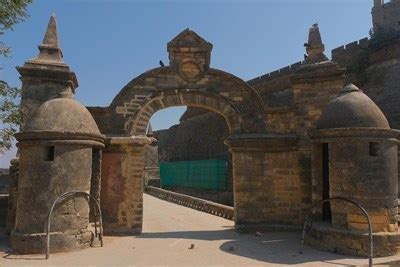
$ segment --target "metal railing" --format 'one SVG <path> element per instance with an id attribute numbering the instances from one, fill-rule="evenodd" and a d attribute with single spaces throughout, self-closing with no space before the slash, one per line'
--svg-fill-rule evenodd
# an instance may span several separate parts
<path id="1" fill-rule="evenodd" d="M 306 232 L 306 228 L 308 224 L 308 221 L 310 217 L 316 206 L 334 200 L 338 200 L 345 201 L 351 203 L 356 206 L 360 209 L 367 219 L 369 230 L 370 253 L 369 256 L 369 266 L 372 267 L 373 263 L 373 243 L 372 226 L 371 221 L 367 212 L 360 204 L 350 199 L 342 197 L 333 197 L 316 202 L 308 212 L 304 223 L 302 233 L 300 250 L 300 254 L 302 254 L 303 250 Z"/>
<path id="2" fill-rule="evenodd" d="M 99 214 L 99 233 L 98 235 L 97 229 L 96 212 L 96 208 L 94 211 L 94 217 L 95 223 L 94 221 L 95 231 L 95 237 L 98 237 L 100 241 L 101 246 L 103 246 L 103 241 L 102 237 L 103 235 L 103 231 L 102 216 L 99 202 L 92 196 L 88 193 L 83 191 L 71 191 L 62 194 L 54 201 L 50 209 L 47 220 L 47 224 L 45 229 L 46 235 L 46 250 L 45 248 L 46 259 L 50 258 L 49 257 L 50 251 L 50 232 L 51 216 L 54 209 L 56 205 L 62 201 L 66 200 L 73 197 L 74 195 L 78 196 L 76 197 L 83 196 L 83 198 L 87 200 L 89 206 L 90 208 L 90 199 L 92 199 L 96 205 L 95 205 Z M 90 198 L 85 198 L 88 197 Z"/>

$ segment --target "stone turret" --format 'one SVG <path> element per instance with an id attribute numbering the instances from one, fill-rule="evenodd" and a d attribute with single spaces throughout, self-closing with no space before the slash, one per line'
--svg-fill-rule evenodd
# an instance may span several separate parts
<path id="1" fill-rule="evenodd" d="M 24 122 L 30 117 L 40 105 L 61 93 L 73 94 L 78 86 L 78 82 L 74 73 L 70 69 L 68 65 L 63 60 L 63 55 L 59 45 L 56 20 L 54 14 L 50 18 L 48 25 L 42 44 L 38 46 L 40 52 L 38 56 L 25 62 L 23 66 L 17 67 L 17 69 L 21 75 L 22 87 L 21 104 L 21 108 Z"/>
<path id="2" fill-rule="evenodd" d="M 371 221 L 374 235 L 374 244 L 380 244 L 374 248 L 374 256 L 386 256 L 398 253 L 400 238 L 398 227 L 398 181 L 397 140 L 398 132 L 391 129 L 387 120 L 377 105 L 355 85 L 349 84 L 326 107 L 317 123 L 316 129 L 309 132 L 313 140 L 312 172 L 313 192 L 314 201 L 338 197 L 350 199 L 362 205 L 368 213 Z M 365 235 L 360 234 L 368 229 L 367 221 L 360 209 L 348 203 L 342 202 L 333 202 L 329 205 L 324 205 L 322 212 L 322 221 L 313 225 L 310 243 L 319 248 L 351 255 L 368 255 L 369 251 L 368 241 Z M 337 240 L 332 243 L 326 240 Z"/>
<path id="3" fill-rule="evenodd" d="M 75 75 L 62 60 L 62 54 L 58 44 L 58 37 L 56 27 L 55 17 L 52 16 L 42 44 L 39 47 L 40 53 L 37 58 L 30 60 L 18 69 L 22 75 L 23 87 L 23 100 L 27 106 L 31 108 L 20 133 L 16 134 L 20 153 L 18 186 L 15 225 L 10 237 L 11 247 L 19 253 L 42 253 L 45 246 L 45 228 L 49 211 L 52 204 L 59 196 L 66 192 L 79 191 L 89 192 L 91 188 L 91 181 L 98 171 L 94 166 L 93 162 L 98 165 L 99 151 L 104 145 L 105 136 L 101 134 L 91 114 L 84 106 L 74 99 L 74 94 L 77 83 Z M 93 234 L 88 228 L 89 220 L 89 207 L 85 200 L 81 197 L 64 201 L 55 207 L 51 221 L 51 251 L 64 251 L 86 247 L 90 245 Z"/>
<path id="4" fill-rule="evenodd" d="M 307 54 L 306 63 L 314 63 L 328 60 L 324 53 L 325 49 L 325 47 L 323 43 L 322 42 L 321 35 L 319 29 L 318 24 L 314 24 L 309 30 L 309 34 L 308 41 L 305 45 Z"/>
<path id="5" fill-rule="evenodd" d="M 400 0 L 392 0 L 386 3 L 382 0 L 374 0 L 374 5 L 372 9 L 372 15 L 373 29 L 375 33 L 379 31 L 383 31 L 389 34 L 398 33 L 400 32 L 399 16 L 400 12 Z"/>

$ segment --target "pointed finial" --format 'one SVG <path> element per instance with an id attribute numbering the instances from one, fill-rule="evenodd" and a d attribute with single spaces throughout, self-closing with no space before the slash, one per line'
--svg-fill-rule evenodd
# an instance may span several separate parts
<path id="1" fill-rule="evenodd" d="M 51 47 L 55 48 L 59 48 L 58 35 L 57 30 L 57 26 L 55 14 L 53 13 L 50 18 L 46 32 L 43 40 L 42 45 Z"/>
<path id="2" fill-rule="evenodd" d="M 324 50 L 324 45 L 323 45 L 319 29 L 318 23 L 316 23 L 312 25 L 312 26 L 309 30 L 308 45 L 308 49 L 315 49 L 317 48 L 322 49 L 322 53 Z"/>
<path id="3" fill-rule="evenodd" d="M 322 40 L 319 28 L 318 23 L 315 23 L 311 26 L 309 30 L 308 43 L 303 44 L 305 45 L 308 56 L 306 60 L 307 63 L 314 63 L 323 61 L 327 60 L 327 58 L 324 54 L 324 52 L 325 48 L 323 42 L 322 44 Z"/>
<path id="4" fill-rule="evenodd" d="M 39 47 L 40 53 L 38 57 L 39 60 L 57 62 L 63 62 L 62 57 L 63 57 L 62 52 L 59 46 L 56 18 L 55 13 L 53 13 L 50 18 L 48 24 L 46 32 L 42 43 Z"/>

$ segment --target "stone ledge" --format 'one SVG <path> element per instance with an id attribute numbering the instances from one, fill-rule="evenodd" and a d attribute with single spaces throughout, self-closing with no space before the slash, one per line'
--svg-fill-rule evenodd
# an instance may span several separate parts
<path id="1" fill-rule="evenodd" d="M 129 146 L 132 145 L 143 146 L 148 145 L 155 141 L 157 139 L 149 137 L 140 135 L 141 136 L 136 136 L 116 137 L 107 137 L 106 141 L 106 145 L 121 145 L 121 146 L 125 145 Z"/>
<path id="2" fill-rule="evenodd" d="M 309 130 L 308 133 L 311 139 L 316 139 L 349 138 L 356 138 L 354 139 L 363 138 L 375 138 L 373 139 L 379 138 L 387 140 L 389 138 L 394 141 L 397 141 L 397 139 L 400 139 L 400 131 L 393 129 L 387 129 L 367 127 L 359 127 L 357 128 L 341 128 L 323 129 L 319 129 Z"/>
<path id="3" fill-rule="evenodd" d="M 72 232 L 50 232 L 50 252 L 62 252 L 82 249 L 90 246 L 93 238 L 93 234 L 89 229 L 84 229 L 79 232 L 74 231 Z M 14 229 L 11 234 L 10 239 L 11 247 L 19 253 L 26 254 L 37 254 L 44 253 L 46 246 L 46 233 L 29 234 L 25 234 L 17 232 Z"/>
<path id="4" fill-rule="evenodd" d="M 340 68 L 337 63 L 330 61 L 324 61 L 316 63 L 309 64 L 305 64 L 298 68 L 296 72 L 291 76 L 291 80 L 293 84 L 309 83 L 326 81 L 335 80 L 339 77 L 344 77 L 346 69 L 344 68 Z"/>
<path id="5" fill-rule="evenodd" d="M 90 145 L 104 147 L 104 143 L 105 137 L 103 134 L 94 133 L 90 132 L 82 132 L 60 131 L 29 131 L 25 132 L 16 133 L 15 136 L 20 143 L 28 144 L 32 144 L 41 143 L 39 144 L 54 143 L 60 144 L 67 143 L 72 143 L 76 142 L 80 144 L 88 143 Z"/>
<path id="6" fill-rule="evenodd" d="M 220 204 L 206 200 L 186 195 L 177 193 L 159 188 L 148 186 L 146 189 L 146 193 L 147 193 L 158 198 L 184 206 L 215 215 L 230 220 L 234 220 L 234 209 L 233 207 Z"/>
<path id="7" fill-rule="evenodd" d="M 338 229 L 331 227 L 328 223 L 314 222 L 312 227 L 305 240 L 307 244 L 318 249 L 344 255 L 357 256 L 361 256 L 368 257 L 370 248 L 369 243 L 369 236 L 367 232 L 344 229 Z M 373 240 L 374 252 L 373 250 L 374 257 L 380 257 L 394 255 L 400 252 L 400 231 L 392 233 L 386 232 L 381 232 L 373 233 Z"/>

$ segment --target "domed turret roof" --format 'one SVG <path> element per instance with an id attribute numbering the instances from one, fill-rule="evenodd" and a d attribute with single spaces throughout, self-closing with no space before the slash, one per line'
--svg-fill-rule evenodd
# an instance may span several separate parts
<path id="1" fill-rule="evenodd" d="M 390 129 L 389 124 L 385 116 L 376 104 L 356 86 L 352 84 L 349 84 L 343 89 L 339 95 L 329 103 L 323 112 L 317 124 L 317 129 L 346 128 L 359 128 L 368 127 Z"/>
<path id="2" fill-rule="evenodd" d="M 80 103 L 74 99 L 70 98 L 54 98 L 42 104 L 24 127 L 24 132 L 33 131 L 51 131 L 70 132 L 85 133 L 100 134 L 100 132 L 97 125 L 89 111 Z"/>

